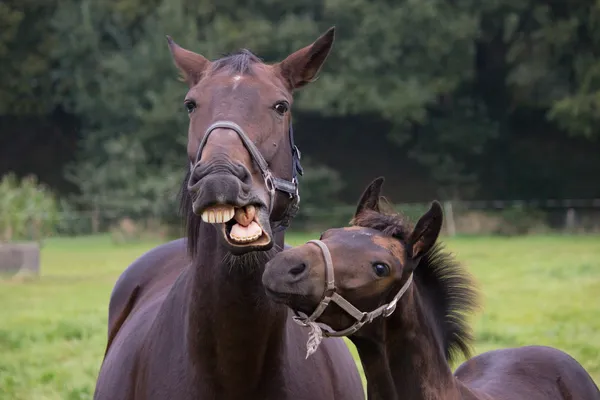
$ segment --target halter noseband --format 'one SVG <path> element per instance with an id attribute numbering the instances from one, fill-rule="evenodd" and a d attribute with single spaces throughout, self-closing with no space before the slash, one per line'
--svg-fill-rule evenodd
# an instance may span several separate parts
<path id="1" fill-rule="evenodd" d="M 357 331 L 364 325 L 371 322 L 379 316 L 388 317 L 395 311 L 397 303 L 406 292 L 412 283 L 413 277 L 412 271 L 404 284 L 390 302 L 381 306 L 370 312 L 362 312 L 341 296 L 336 292 L 333 262 L 329 249 L 323 241 L 319 240 L 312 240 L 308 242 L 317 245 L 320 249 L 325 260 L 326 284 L 322 299 L 317 307 L 310 316 L 303 315 L 299 312 L 294 310 L 293 320 L 298 324 L 304 327 L 311 327 L 311 332 L 307 352 L 307 357 L 315 351 L 319 344 L 323 336 L 328 337 L 339 337 L 351 335 Z M 323 313 L 332 300 L 335 303 L 356 320 L 350 327 L 340 331 L 335 331 L 329 327 L 321 328 L 316 321 Z"/>
<path id="2" fill-rule="evenodd" d="M 289 128 L 289 139 L 292 152 L 293 163 L 292 168 L 292 180 L 288 181 L 274 176 L 270 170 L 266 161 L 256 146 L 239 125 L 231 121 L 217 121 L 208 127 L 200 144 L 197 151 L 195 161 L 189 166 L 192 173 L 199 163 L 201 155 L 211 133 L 215 130 L 220 128 L 232 130 L 237 133 L 253 160 L 260 170 L 270 197 L 269 215 L 274 207 L 275 192 L 279 191 L 287 194 L 291 200 L 287 207 L 282 220 L 277 223 L 273 229 L 275 233 L 286 229 L 299 210 L 299 204 L 300 200 L 297 176 L 303 176 L 303 169 L 300 163 L 301 154 L 294 142 L 293 131 L 291 122 Z M 189 187 L 191 182 L 187 182 Z"/>

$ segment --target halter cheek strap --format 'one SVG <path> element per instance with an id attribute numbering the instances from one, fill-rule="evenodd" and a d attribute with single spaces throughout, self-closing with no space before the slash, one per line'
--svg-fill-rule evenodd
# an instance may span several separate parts
<path id="1" fill-rule="evenodd" d="M 270 198 L 269 215 L 274 207 L 275 192 L 279 191 L 287 194 L 291 200 L 286 210 L 284 217 L 273 230 L 278 231 L 286 229 L 290 222 L 296 214 L 299 208 L 298 206 L 300 199 L 298 187 L 297 175 L 303 175 L 303 170 L 300 162 L 301 154 L 294 142 L 292 127 L 290 123 L 289 134 L 290 145 L 292 150 L 293 165 L 292 168 L 292 180 L 288 181 L 274 176 L 270 170 L 267 162 L 253 142 L 239 125 L 231 121 L 217 121 L 208 127 L 198 148 L 194 162 L 190 166 L 190 170 L 193 172 L 200 160 L 203 150 L 206 145 L 210 135 L 215 129 L 229 129 L 237 133 L 251 157 L 258 167 L 263 177 Z"/>
<path id="2" fill-rule="evenodd" d="M 337 337 L 348 336 L 356 332 L 364 325 L 371 322 L 379 316 L 388 317 L 395 311 L 398 302 L 409 288 L 413 280 L 413 273 L 411 272 L 404 284 L 390 302 L 381 306 L 370 312 L 362 312 L 341 296 L 336 292 L 333 261 L 329 250 L 326 244 L 319 240 L 312 240 L 308 242 L 317 245 L 321 250 L 325 263 L 325 273 L 326 284 L 322 299 L 313 313 L 309 316 L 294 310 L 293 320 L 298 324 L 305 327 L 310 327 L 311 329 L 307 346 L 307 358 L 316 350 L 323 337 Z M 316 321 L 323 313 L 327 307 L 332 301 L 356 320 L 350 327 L 340 331 L 336 331 L 327 326 L 321 324 Z"/>
<path id="3" fill-rule="evenodd" d="M 286 230 L 289 226 L 292 220 L 297 214 L 299 210 L 300 197 L 298 189 L 298 176 L 303 176 L 304 172 L 301 162 L 301 153 L 299 149 L 295 144 L 292 124 L 290 122 L 289 129 L 289 140 L 292 153 L 292 182 L 295 187 L 295 192 L 292 194 L 288 193 L 290 197 L 291 201 L 290 200 L 284 213 L 284 217 L 274 225 L 272 229 L 274 233 Z"/>

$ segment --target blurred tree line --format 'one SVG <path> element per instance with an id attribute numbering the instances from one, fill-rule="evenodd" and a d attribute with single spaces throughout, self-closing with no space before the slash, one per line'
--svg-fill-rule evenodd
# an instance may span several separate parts
<path id="1" fill-rule="evenodd" d="M 309 164 L 302 186 L 309 205 L 327 204 L 332 198 L 353 203 L 365 184 L 378 174 L 388 177 L 387 191 L 395 201 L 429 200 L 433 198 L 470 199 L 600 198 L 600 5 L 597 1 L 487 0 L 218 0 L 3 0 L 0 4 L 0 174 L 12 170 L 21 175 L 34 173 L 61 194 L 75 196 L 77 206 L 86 209 L 118 209 L 125 215 L 172 216 L 174 195 L 186 168 L 185 150 L 187 117 L 181 104 L 187 88 L 178 79 L 165 42 L 166 33 L 183 46 L 211 58 L 244 47 L 273 62 L 311 42 L 331 24 L 337 27 L 337 43 L 318 81 L 299 92 L 294 121 L 297 140 Z"/>

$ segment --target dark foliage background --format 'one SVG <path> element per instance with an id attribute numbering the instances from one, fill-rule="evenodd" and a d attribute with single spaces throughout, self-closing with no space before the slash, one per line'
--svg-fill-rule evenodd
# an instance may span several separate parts
<path id="1" fill-rule="evenodd" d="M 367 182 L 379 174 L 387 176 L 386 192 L 397 202 L 445 199 L 600 198 L 600 4 L 594 1 L 488 0 L 399 0 L 254 0 L 250 1 L 170 0 L 2 0 L 0 8 L 0 175 L 12 171 L 22 176 L 33 173 L 76 208 L 87 210 L 111 210 L 124 216 L 149 215 L 169 219 L 175 211 L 174 199 L 185 165 L 186 116 L 181 103 L 186 89 L 177 79 L 164 36 L 169 33 L 183 46 L 212 58 L 244 46 L 270 61 L 275 61 L 310 42 L 331 25 L 338 27 L 336 45 L 318 81 L 300 92 L 295 114 L 296 139 L 308 161 L 303 185 L 305 205 L 313 209 L 354 202 Z"/>

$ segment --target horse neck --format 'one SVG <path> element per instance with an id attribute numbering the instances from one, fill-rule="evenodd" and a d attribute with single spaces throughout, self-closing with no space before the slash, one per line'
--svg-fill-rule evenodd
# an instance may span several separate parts
<path id="1" fill-rule="evenodd" d="M 445 357 L 440 334 L 432 317 L 425 313 L 427 300 L 420 296 L 417 286 L 413 285 L 412 289 L 408 291 L 398 304 L 396 311 L 389 317 L 375 321 L 373 326 L 367 328 L 365 335 L 352 339 L 358 350 L 367 380 L 368 400 L 400 400 L 442 399 L 447 400 L 462 399 L 460 385 L 454 377 Z"/>
<path id="2" fill-rule="evenodd" d="M 201 370 L 203 376 L 210 376 L 222 390 L 240 393 L 256 393 L 265 379 L 275 380 L 279 364 L 285 356 L 283 342 L 287 311 L 286 307 L 272 303 L 266 296 L 261 278 L 264 265 L 233 265 L 228 262 L 225 249 L 220 244 L 213 227 L 202 223 L 200 239 L 202 245 L 198 252 L 201 258 L 194 263 L 192 274 L 188 313 L 188 330 L 187 334 L 192 360 Z M 279 246 L 283 247 L 283 234 L 277 240 Z"/>

